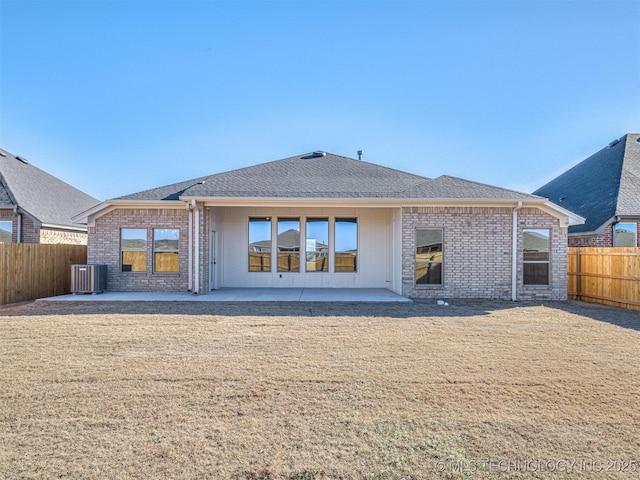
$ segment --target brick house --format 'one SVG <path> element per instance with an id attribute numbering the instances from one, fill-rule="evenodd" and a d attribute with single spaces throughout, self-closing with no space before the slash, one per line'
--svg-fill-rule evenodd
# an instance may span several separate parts
<path id="1" fill-rule="evenodd" d="M 19 156 L 15 156 L 0 148 L 0 242 L 35 243 L 53 244 L 58 243 L 87 245 L 87 230 L 85 225 L 77 224 L 72 221 L 73 216 L 99 203 L 98 200 L 30 164 L 27 160 Z"/>
<path id="2" fill-rule="evenodd" d="M 640 134 L 627 134 L 611 142 L 605 147 L 535 191 L 534 194 L 545 197 L 585 218 L 584 224 L 569 227 L 568 246 L 601 247 L 636 247 L 640 245 Z"/>
<path id="3" fill-rule="evenodd" d="M 108 289 L 114 291 L 190 291 L 198 294 L 224 287 L 384 288 L 414 298 L 567 299 L 567 227 L 584 219 L 540 197 L 446 176 L 432 179 L 325 152 L 314 152 L 143 191 L 104 202 L 75 218 L 89 226 L 88 262 L 108 264 Z"/>

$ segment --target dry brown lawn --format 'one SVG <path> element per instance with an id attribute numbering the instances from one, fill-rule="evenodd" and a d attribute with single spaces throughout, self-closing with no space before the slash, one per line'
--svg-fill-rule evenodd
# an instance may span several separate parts
<path id="1" fill-rule="evenodd" d="M 262 303 L 246 304 L 197 303 L 38 302 L 0 309 L 0 478 L 79 478 L 378 479 L 485 478 L 640 479 L 640 313 L 573 302 L 537 305 L 496 302 L 455 302 L 447 308 L 434 305 Z"/>

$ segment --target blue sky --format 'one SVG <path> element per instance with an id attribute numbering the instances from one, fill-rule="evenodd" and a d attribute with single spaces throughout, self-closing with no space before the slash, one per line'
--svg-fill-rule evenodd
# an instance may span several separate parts
<path id="1" fill-rule="evenodd" d="M 640 1 L 502 2 L 324 2 L 104 1 L 46 2 L 0 0 L 0 146 L 102 200 L 183 180 L 320 149 L 354 158 L 362 148 L 365 160 L 429 177 L 445 174 L 529 192 L 627 132 L 640 132 Z"/>

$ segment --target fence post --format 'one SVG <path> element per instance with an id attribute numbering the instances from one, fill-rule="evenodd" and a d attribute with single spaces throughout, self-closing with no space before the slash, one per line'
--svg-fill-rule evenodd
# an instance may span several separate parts
<path id="1" fill-rule="evenodd" d="M 577 249 L 576 254 L 576 298 L 577 300 L 581 300 L 581 253 L 580 249 Z"/>

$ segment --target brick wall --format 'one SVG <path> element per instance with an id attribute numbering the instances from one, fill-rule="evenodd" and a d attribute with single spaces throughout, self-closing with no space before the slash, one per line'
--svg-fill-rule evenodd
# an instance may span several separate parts
<path id="1" fill-rule="evenodd" d="M 403 207 L 403 261 L 402 274 L 404 295 L 414 298 L 444 299 L 449 298 L 476 298 L 511 299 L 512 251 L 512 208 L 486 207 Z M 567 229 L 560 227 L 557 219 L 537 209 L 525 208 L 518 211 L 518 298 L 523 300 L 541 298 L 556 300 L 566 300 L 567 250 Z M 551 228 L 551 278 L 549 287 L 523 287 L 522 282 L 522 232 L 523 228 Z M 415 286 L 415 228 L 438 228 L 443 230 L 444 249 L 443 284 L 436 286 Z"/>
<path id="2" fill-rule="evenodd" d="M 187 291 L 188 287 L 188 212 L 185 208 L 177 209 L 116 209 L 96 219 L 95 225 L 89 228 L 88 263 L 103 263 L 108 265 L 108 291 Z M 180 229 L 179 250 L 179 273 L 153 273 L 153 249 L 152 240 L 154 228 L 176 228 Z M 147 228 L 147 271 L 143 273 L 139 272 L 122 272 L 120 254 L 120 228 Z"/>
<path id="3" fill-rule="evenodd" d="M 210 263 L 209 258 L 210 254 L 209 241 L 209 231 L 210 227 L 209 214 L 209 208 L 199 207 L 200 213 L 200 289 L 200 293 L 210 291 L 209 280 L 209 267 Z"/>
<path id="4" fill-rule="evenodd" d="M 25 215 L 22 215 L 22 243 L 40 243 L 40 229 L 36 227 L 32 219 Z"/>

